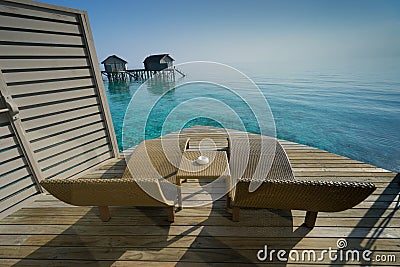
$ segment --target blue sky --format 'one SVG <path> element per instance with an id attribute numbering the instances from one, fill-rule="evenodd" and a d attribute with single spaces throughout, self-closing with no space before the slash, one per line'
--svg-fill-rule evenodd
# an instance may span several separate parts
<path id="1" fill-rule="evenodd" d="M 195 60 L 208 60 L 237 65 L 246 63 L 287 65 L 338 64 L 354 63 L 373 64 L 377 62 L 400 62 L 400 1 L 378 0 L 374 1 L 364 0 L 291 0 L 211 1 L 207 0 L 197 1 L 157 1 L 99 0 L 93 1 L 71 0 L 45 0 L 44 2 L 88 11 L 98 56 L 100 61 L 110 54 L 116 54 L 126 59 L 131 68 L 141 67 L 143 59 L 149 54 L 162 53 L 170 53 L 178 63 Z"/>

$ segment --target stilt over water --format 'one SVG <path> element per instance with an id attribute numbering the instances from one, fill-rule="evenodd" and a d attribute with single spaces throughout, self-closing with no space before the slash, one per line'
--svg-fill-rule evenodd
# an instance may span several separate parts
<path id="1" fill-rule="evenodd" d="M 150 71 L 143 69 L 139 69 L 120 71 L 106 72 L 108 71 L 102 71 L 102 74 L 110 81 L 132 81 L 143 82 L 151 78 L 157 78 L 174 81 L 176 73 L 177 73 L 183 77 L 187 76 L 182 72 L 182 71 L 174 67 L 158 71 Z"/>

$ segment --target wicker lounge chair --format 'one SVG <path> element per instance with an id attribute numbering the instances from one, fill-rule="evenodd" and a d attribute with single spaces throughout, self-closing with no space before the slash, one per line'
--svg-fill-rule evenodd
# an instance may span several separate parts
<path id="1" fill-rule="evenodd" d="M 145 141 L 138 145 L 131 156 L 128 162 L 128 166 L 122 178 L 66 179 L 50 179 L 41 181 L 41 185 L 49 192 L 57 198 L 67 203 L 78 206 L 99 206 L 100 218 L 104 221 L 108 221 L 110 217 L 108 206 L 143 206 L 168 207 L 168 221 L 174 222 L 174 206 L 177 199 L 177 191 L 175 186 L 170 183 L 175 183 L 177 167 L 181 159 L 182 152 L 186 147 L 188 140 L 184 139 L 180 140 L 178 145 L 176 139 L 165 140 L 167 139 L 154 139 Z M 147 192 L 152 192 L 150 196 Z"/>
<path id="2" fill-rule="evenodd" d="M 227 206 L 232 206 L 233 221 L 239 221 L 239 214 L 240 208 L 248 207 L 255 208 L 268 208 L 294 210 L 302 210 L 306 211 L 305 225 L 309 227 L 314 227 L 318 212 L 337 212 L 352 208 L 358 204 L 371 194 L 375 189 L 374 184 L 362 182 L 305 181 L 306 180 L 296 180 L 293 174 L 289 160 L 284 150 L 277 140 L 273 138 L 262 139 L 260 138 L 230 138 L 229 144 L 231 176 L 231 180 L 228 184 L 231 190 L 228 199 Z M 254 192 L 249 192 L 249 187 L 252 181 L 260 184 Z M 260 163 L 258 172 L 254 171 L 259 161 Z M 261 140 L 264 140 L 263 148 L 260 147 Z M 272 165 L 267 161 L 269 157 Z"/>

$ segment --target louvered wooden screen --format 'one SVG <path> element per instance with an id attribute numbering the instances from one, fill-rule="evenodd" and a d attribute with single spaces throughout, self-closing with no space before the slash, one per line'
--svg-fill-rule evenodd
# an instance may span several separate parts
<path id="1" fill-rule="evenodd" d="M 96 55 L 86 12 L 34 2 L 15 0 L 6 1 L 0 0 L 0 75 L 3 106 L 9 110 L 1 114 L 0 128 L 2 137 L 0 155 L 1 168 L 0 187 L 1 197 L 6 196 L 10 186 L 14 188 L 37 188 L 35 180 L 29 178 L 32 174 L 37 180 L 51 178 L 74 178 L 110 159 L 118 156 L 118 149 Z M 12 127 L 20 128 L 21 138 L 25 144 L 20 144 L 11 131 Z M 17 203 L 27 195 L 22 195 L 10 202 Z M 28 153 L 27 159 L 20 151 L 19 145 Z M 4 176 L 11 171 L 17 171 L 19 175 Z M 0 203 L 0 207 L 5 208 L 10 204 Z M 10 162 L 9 154 L 16 159 Z M 27 181 L 31 181 L 29 186 Z"/>
<path id="2" fill-rule="evenodd" d="M 31 170 L 17 136 L 11 123 L 7 111 L 8 110 L 4 104 L 0 104 L 0 187 L 0 214 L 6 215 L 21 206 L 21 203 L 30 198 L 37 195 L 41 192 L 34 175 Z"/>

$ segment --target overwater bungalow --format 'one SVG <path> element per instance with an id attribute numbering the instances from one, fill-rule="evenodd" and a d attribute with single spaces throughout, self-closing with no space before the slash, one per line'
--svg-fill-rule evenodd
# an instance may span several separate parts
<path id="1" fill-rule="evenodd" d="M 145 58 L 143 62 L 145 70 L 154 71 L 160 71 L 164 69 L 173 67 L 173 63 L 174 59 L 168 54 L 159 54 L 155 55 L 151 55 Z"/>
<path id="2" fill-rule="evenodd" d="M 127 61 L 115 55 L 111 55 L 101 62 L 104 66 L 104 71 L 100 72 L 107 77 L 109 81 L 124 81 L 128 80 L 132 81 L 145 81 L 151 78 L 155 78 L 153 80 L 157 80 L 156 78 L 162 78 L 162 80 L 175 80 L 175 71 L 179 74 L 184 77 L 186 75 L 181 71 L 172 65 L 174 60 L 169 54 L 159 54 L 146 57 L 143 63 L 145 68 L 141 69 L 127 69 Z"/>
<path id="3" fill-rule="evenodd" d="M 159 145 L 149 146 L 148 154 L 142 145 L 120 153 L 116 139 L 87 14 L 83 11 L 30 1 L 4 0 L 0 2 L 0 69 L 1 82 L 0 121 L 0 266 L 110 266 L 241 265 L 313 266 L 326 265 L 400 265 L 399 175 L 381 168 L 301 144 L 270 138 L 274 149 L 264 153 L 258 142 L 266 137 L 227 129 L 197 126 L 166 135 L 166 141 L 177 140 L 178 153 L 170 159 L 177 165 L 161 164 L 159 176 L 152 177 L 150 186 L 156 188 L 160 198 L 134 195 L 133 191 L 145 194 L 136 184 L 145 183 L 154 169 L 145 167 L 165 160 Z M 244 187 L 253 180 L 240 175 L 238 186 L 228 186 L 240 166 L 246 175 L 255 173 L 253 162 L 270 161 L 269 170 L 256 177 L 262 186 L 252 194 Z M 197 168 L 204 163 L 213 170 L 196 176 L 181 166 Z M 200 149 L 208 153 L 210 161 L 197 161 Z M 242 156 L 242 147 L 249 148 L 246 165 Z M 165 192 L 172 193 L 163 201 L 159 200 Z M 250 141 L 244 146 L 239 135 Z M 153 144 L 159 141 L 149 141 L 142 144 Z M 183 160 L 183 152 L 190 161 Z M 166 191 L 167 187 L 179 190 Z"/>
<path id="4" fill-rule="evenodd" d="M 111 55 L 100 63 L 104 65 L 104 70 L 102 73 L 106 75 L 109 81 L 113 81 L 126 80 L 128 76 L 127 69 L 127 64 L 128 62 L 121 58 L 115 55 Z"/>
<path id="5" fill-rule="evenodd" d="M 104 65 L 104 67 L 105 71 L 110 72 L 121 71 L 125 71 L 127 70 L 127 66 L 126 66 L 128 62 L 121 58 L 115 55 L 113 55 L 108 57 L 100 63 Z"/>

